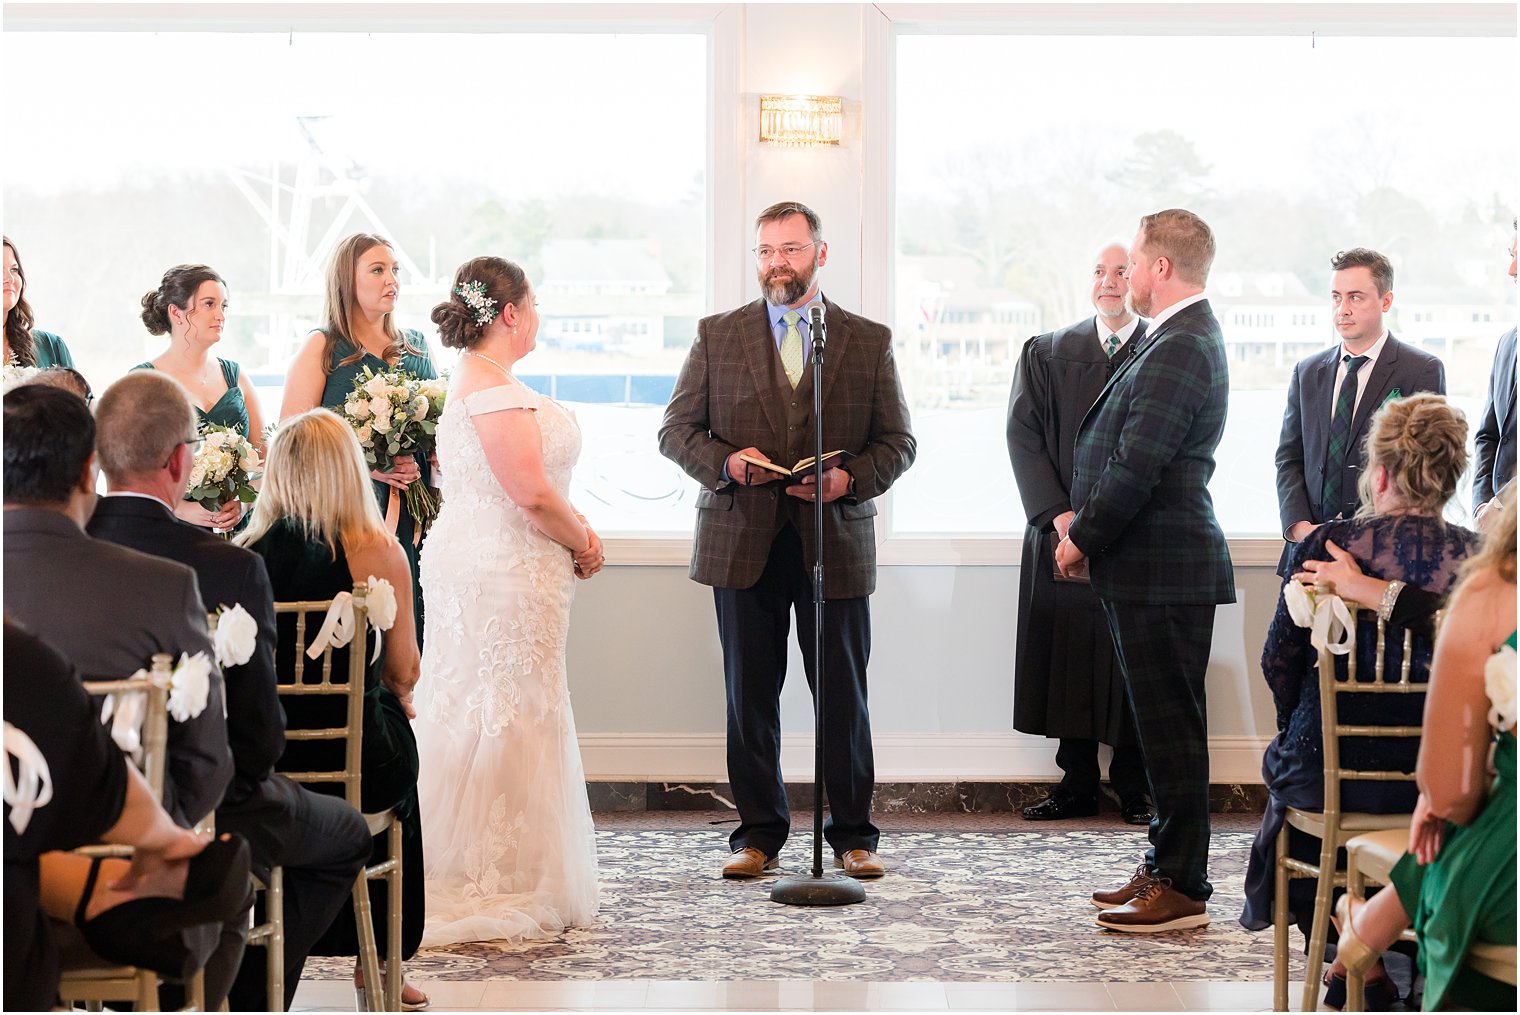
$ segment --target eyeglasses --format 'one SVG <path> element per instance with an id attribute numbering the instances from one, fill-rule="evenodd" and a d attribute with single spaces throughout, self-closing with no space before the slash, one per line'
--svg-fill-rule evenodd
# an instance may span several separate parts
<path id="1" fill-rule="evenodd" d="M 205 441 L 205 436 L 195 436 L 181 441 L 180 444 L 191 446 L 192 451 L 198 451 L 200 447 Z"/>
<path id="2" fill-rule="evenodd" d="M 811 247 L 815 246 L 817 241 L 805 245 L 789 244 L 780 247 L 760 246 L 752 249 L 756 257 L 759 262 L 769 262 L 778 251 L 788 261 L 793 260 Z"/>

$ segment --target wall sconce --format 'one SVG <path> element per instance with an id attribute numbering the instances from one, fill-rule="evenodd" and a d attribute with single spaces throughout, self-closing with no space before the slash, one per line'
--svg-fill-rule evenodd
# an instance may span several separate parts
<path id="1" fill-rule="evenodd" d="M 837 96 L 779 95 L 761 95 L 760 100 L 760 141 L 795 146 L 836 145 L 840 143 L 842 123 L 842 98 Z"/>

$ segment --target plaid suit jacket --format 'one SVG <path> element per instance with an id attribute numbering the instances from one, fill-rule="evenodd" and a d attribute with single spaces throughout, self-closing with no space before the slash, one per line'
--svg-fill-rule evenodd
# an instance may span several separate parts
<path id="1" fill-rule="evenodd" d="M 785 480 L 747 488 L 723 479 L 724 462 L 732 452 L 753 446 L 784 465 L 812 453 L 815 433 L 808 379 L 793 393 L 777 385 L 779 356 L 762 299 L 741 308 L 700 320 L 696 338 L 676 383 L 659 432 L 660 450 L 700 484 L 690 577 L 699 583 L 722 588 L 749 588 L 759 580 L 777 532 L 790 520 L 802 534 L 806 561 L 815 558 L 812 504 L 784 494 Z M 889 329 L 825 300 L 827 335 L 823 377 L 824 451 L 843 449 L 854 454 L 840 466 L 853 477 L 853 494 L 825 505 L 826 598 L 837 599 L 866 596 L 875 590 L 875 501 L 913 462 L 917 447 L 909 429 L 909 414 L 895 366 Z"/>
<path id="2" fill-rule="evenodd" d="M 1234 603 L 1234 575 L 1226 540 L 1215 516 L 1207 486 L 1215 468 L 1214 454 L 1224 430 L 1228 399 L 1228 372 L 1220 327 L 1206 299 L 1181 310 L 1150 333 L 1129 360 L 1117 370 L 1080 425 L 1076 442 L 1071 502 L 1077 513 L 1068 533 L 1072 542 L 1089 557 L 1093 589 L 1106 600 L 1160 605 Z"/>

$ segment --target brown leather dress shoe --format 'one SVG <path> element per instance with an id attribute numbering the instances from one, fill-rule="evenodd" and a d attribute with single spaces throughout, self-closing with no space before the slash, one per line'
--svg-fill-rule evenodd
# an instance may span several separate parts
<path id="1" fill-rule="evenodd" d="M 769 857 L 756 847 L 744 847 L 732 852 L 729 861 L 722 867 L 722 876 L 726 879 L 746 879 L 758 877 L 778 867 L 777 857 Z"/>
<path id="2" fill-rule="evenodd" d="M 843 869 L 846 875 L 858 879 L 874 879 L 883 876 L 885 872 L 884 863 L 876 852 L 863 849 L 855 849 L 836 856 L 834 866 Z"/>
<path id="3" fill-rule="evenodd" d="M 1153 878 L 1129 903 L 1101 912 L 1097 918 L 1098 925 L 1109 930 L 1132 933 L 1153 933 L 1189 929 L 1205 926 L 1210 922 L 1204 902 L 1193 900 L 1172 888 L 1170 878 Z"/>
<path id="4" fill-rule="evenodd" d="M 1135 873 L 1127 883 L 1117 889 L 1093 891 L 1091 898 L 1093 905 L 1100 910 L 1107 910 L 1124 905 L 1134 899 L 1153 878 L 1146 864 L 1142 863 L 1136 869 Z"/>

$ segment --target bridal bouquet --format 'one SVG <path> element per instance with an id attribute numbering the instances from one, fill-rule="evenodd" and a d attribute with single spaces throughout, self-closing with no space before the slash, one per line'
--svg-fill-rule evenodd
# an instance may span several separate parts
<path id="1" fill-rule="evenodd" d="M 257 477 L 261 463 L 257 448 L 235 428 L 214 424 L 204 424 L 201 429 L 203 442 L 195 454 L 185 499 L 193 501 L 212 512 L 218 511 L 229 500 L 236 499 L 246 504 L 255 501 L 257 494 L 251 483 Z"/>
<path id="2" fill-rule="evenodd" d="M 399 456 L 429 457 L 435 449 L 437 422 L 446 398 L 446 381 L 421 379 L 398 370 L 376 373 L 366 366 L 343 405 L 341 414 L 354 430 L 370 466 L 378 471 L 390 471 Z M 439 501 L 437 494 L 423 481 L 417 479 L 406 488 L 407 508 L 416 525 L 416 539 L 421 537 L 438 513 Z"/>
<path id="3" fill-rule="evenodd" d="M 40 372 L 34 367 L 24 366 L 12 361 L 4 364 L 0 370 L 3 370 L 3 392 L 8 392 L 14 388 L 29 381 Z"/>

